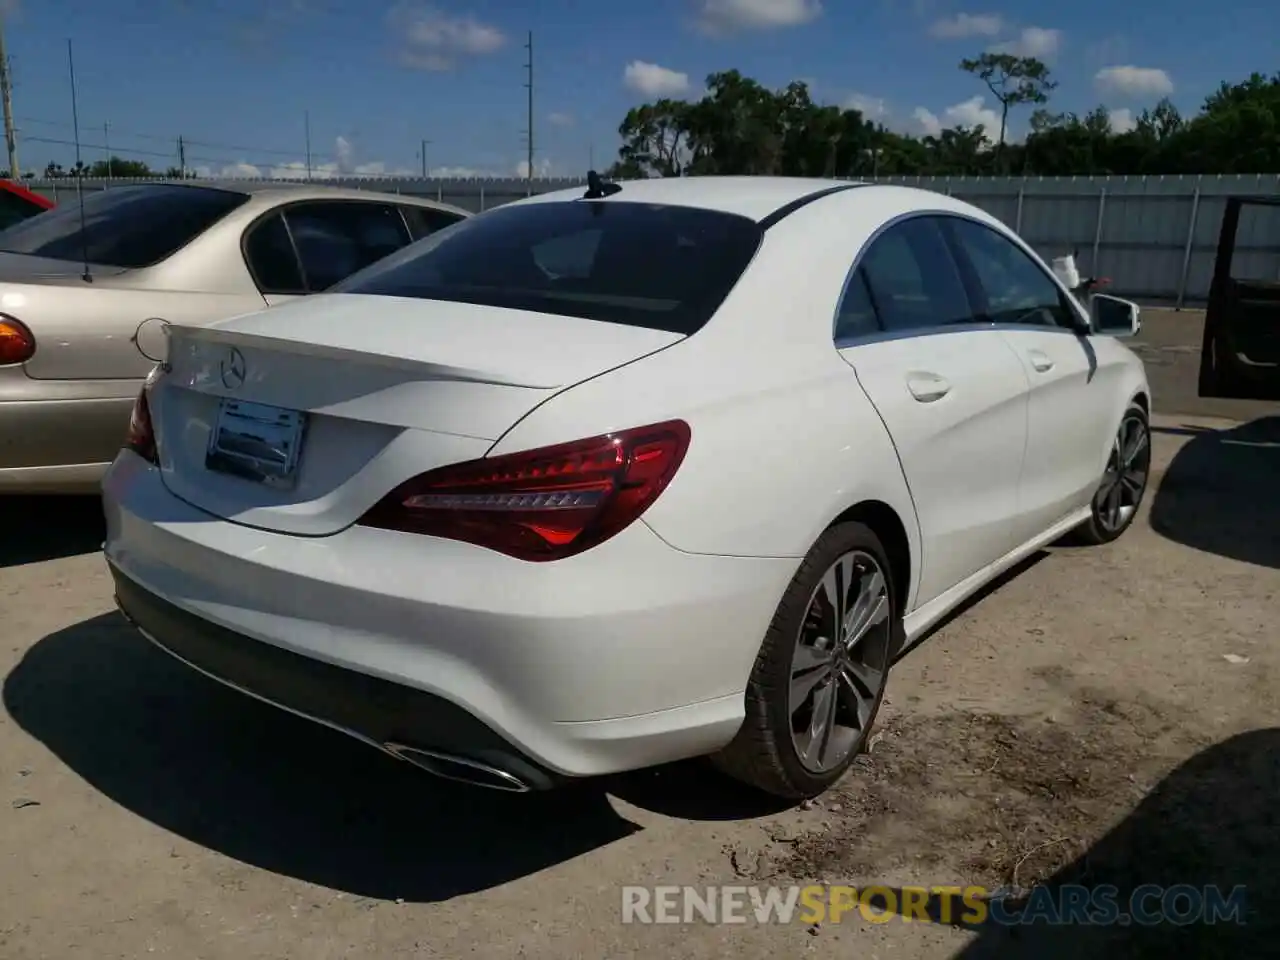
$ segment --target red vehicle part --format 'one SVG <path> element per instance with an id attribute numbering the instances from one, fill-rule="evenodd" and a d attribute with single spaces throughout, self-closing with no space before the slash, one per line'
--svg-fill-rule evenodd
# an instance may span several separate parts
<path id="1" fill-rule="evenodd" d="M 54 207 L 54 202 L 24 187 L 12 180 L 0 179 L 0 229 L 22 221 Z"/>

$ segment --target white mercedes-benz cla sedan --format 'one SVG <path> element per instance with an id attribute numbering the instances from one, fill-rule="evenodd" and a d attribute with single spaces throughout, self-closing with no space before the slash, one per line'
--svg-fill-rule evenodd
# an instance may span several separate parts
<path id="1" fill-rule="evenodd" d="M 211 677 L 444 776 L 517 792 L 704 754 L 745 782 L 782 797 L 816 796 L 841 776 L 868 736 L 893 660 L 960 602 L 1028 554 L 1068 533 L 1095 543 L 1113 540 L 1132 522 L 1148 481 L 1150 393 L 1141 361 L 1117 339 L 1138 330 L 1137 306 L 1098 295 L 1085 309 L 1026 244 L 989 214 L 944 195 L 899 187 L 787 178 L 686 178 L 610 184 L 593 177 L 589 188 L 532 197 L 460 222 L 359 273 L 331 292 L 204 327 L 171 326 L 168 353 L 139 396 L 126 445 L 104 479 L 108 561 L 122 612 L 150 641 Z"/>

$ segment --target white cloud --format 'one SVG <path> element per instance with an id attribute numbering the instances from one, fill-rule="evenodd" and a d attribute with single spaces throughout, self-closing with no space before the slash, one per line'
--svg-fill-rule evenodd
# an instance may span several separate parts
<path id="1" fill-rule="evenodd" d="M 575 123 L 575 118 L 572 114 L 561 112 L 553 112 L 548 117 L 549 122 L 554 126 L 565 127 L 572 127 Z"/>
<path id="2" fill-rule="evenodd" d="M 429 169 L 429 177 L 443 179 L 478 179 L 493 178 L 497 176 L 496 172 L 463 166 L 444 166 Z"/>
<path id="3" fill-rule="evenodd" d="M 483 167 L 475 167 L 460 165 L 434 167 L 429 170 L 429 177 L 441 179 L 509 179 L 513 177 L 527 177 L 527 160 L 521 160 L 505 170 Z M 534 177 L 548 177 L 553 175 L 553 165 L 551 159 L 541 158 L 534 161 Z"/>
<path id="4" fill-rule="evenodd" d="M 461 59 L 493 53 L 505 45 L 506 37 L 495 27 L 481 22 L 470 16 L 450 16 L 433 7 L 401 3 L 389 10 L 388 21 L 400 44 L 400 60 L 407 66 L 430 71 L 445 71 L 453 69 Z"/>
<path id="5" fill-rule="evenodd" d="M 1109 67 L 1099 70 L 1094 79 L 1096 87 L 1105 94 L 1132 97 L 1157 97 L 1169 95 L 1174 91 L 1174 85 L 1168 73 L 1161 69 L 1140 67 L 1127 65 Z"/>
<path id="6" fill-rule="evenodd" d="M 381 160 L 360 161 L 356 144 L 346 137 L 340 136 L 335 139 L 332 155 L 321 162 L 314 159 L 309 169 L 304 159 L 274 164 L 253 164 L 246 162 L 227 164 L 216 170 L 201 167 L 197 171 L 200 176 L 219 176 L 225 178 L 250 179 L 305 180 L 323 181 L 351 177 L 411 177 L 420 175 L 420 168 L 392 166 Z M 447 179 L 487 178 L 495 179 L 526 175 L 526 166 L 523 161 L 505 169 L 489 169 L 459 165 L 435 167 L 428 170 L 429 177 Z M 551 176 L 552 163 L 546 158 L 535 161 L 535 177 Z"/>
<path id="7" fill-rule="evenodd" d="M 934 113 L 923 107 L 916 107 L 912 114 L 913 119 L 918 126 L 919 132 L 926 136 L 937 136 L 941 132 L 943 125 L 940 119 Z"/>
<path id="8" fill-rule="evenodd" d="M 1055 55 L 1060 48 L 1062 39 L 1062 30 L 1030 26 L 1022 29 L 1017 38 L 992 46 L 992 52 L 1011 54 L 1020 57 L 1031 57 L 1042 59 Z"/>
<path id="9" fill-rule="evenodd" d="M 822 15 L 823 7 L 821 0 L 698 0 L 697 24 L 707 33 L 722 34 L 747 30 L 767 30 L 799 26 L 813 21 Z"/>
<path id="10" fill-rule="evenodd" d="M 689 74 L 672 70 L 653 63 L 637 60 L 627 65 L 623 77 L 625 85 L 634 92 L 653 97 L 672 97 L 690 91 Z"/>
<path id="11" fill-rule="evenodd" d="M 882 121 L 890 115 L 887 103 L 883 98 L 878 98 L 856 93 L 853 93 L 845 99 L 842 105 L 845 109 L 860 111 L 865 120 L 876 121 Z"/>
<path id="12" fill-rule="evenodd" d="M 356 152 L 353 143 L 347 138 L 340 136 L 335 139 L 332 161 L 320 162 L 313 161 L 309 170 L 305 160 L 300 160 L 271 165 L 257 165 L 245 162 L 224 165 L 219 172 L 221 177 L 249 179 L 327 180 L 347 176 L 365 176 L 372 177 L 413 175 L 416 171 L 402 167 L 389 168 L 384 161 L 356 162 Z"/>
<path id="13" fill-rule="evenodd" d="M 542 158 L 534 161 L 534 169 L 533 173 L 534 177 L 550 177 L 552 166 L 550 159 Z M 521 160 L 516 164 L 515 171 L 515 176 L 522 178 L 528 177 L 528 170 L 529 168 L 527 160 Z"/>
<path id="14" fill-rule="evenodd" d="M 1136 121 L 1131 110 L 1127 108 L 1109 110 L 1109 119 L 1112 131 L 1116 133 L 1126 133 L 1136 129 Z"/>
<path id="15" fill-rule="evenodd" d="M 985 97 L 978 95 L 960 103 L 947 107 L 943 114 L 948 126 L 976 127 L 981 124 L 989 136 L 995 137 L 999 135 L 1000 115 L 993 110 L 987 107 Z"/>
<path id="16" fill-rule="evenodd" d="M 240 178 L 257 179 L 263 176 L 261 169 L 254 165 L 242 162 L 224 166 L 219 172 L 219 176 L 226 178 Z"/>
<path id="17" fill-rule="evenodd" d="M 995 37 L 1005 28 L 1003 18 L 996 14 L 978 14 L 958 13 L 954 17 L 937 20 L 929 28 L 930 36 L 942 39 L 955 39 L 979 36 Z"/>
<path id="18" fill-rule="evenodd" d="M 919 132 L 927 136 L 938 136 L 944 128 L 964 127 L 971 128 L 981 125 L 987 138 L 993 141 L 999 137 L 1000 117 L 998 113 L 986 105 L 986 99 L 979 95 L 947 107 L 942 112 L 941 117 L 923 107 L 917 107 L 913 112 L 912 117 Z"/>

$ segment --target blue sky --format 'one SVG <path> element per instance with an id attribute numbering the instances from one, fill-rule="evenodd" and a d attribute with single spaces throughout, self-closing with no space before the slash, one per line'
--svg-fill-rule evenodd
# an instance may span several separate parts
<path id="1" fill-rule="evenodd" d="M 14 79 L 22 168 L 74 161 L 72 135 L 66 41 L 73 42 L 84 160 L 102 159 L 104 141 L 118 154 L 162 167 L 176 162 L 178 135 L 184 138 L 189 165 L 204 170 L 280 171 L 304 163 L 308 114 L 313 168 L 370 173 L 418 173 L 421 139 L 433 174 L 514 175 L 524 158 L 526 32 L 534 32 L 535 169 L 551 175 L 581 175 L 592 161 L 603 167 L 616 155 L 618 126 L 628 107 L 661 94 L 699 94 L 707 73 L 733 67 L 774 87 L 802 77 L 825 102 L 855 103 L 895 128 L 918 133 L 958 123 L 991 122 L 993 102 L 980 83 L 957 70 L 959 59 L 999 45 L 1046 59 L 1060 83 L 1051 107 L 1080 111 L 1105 102 L 1119 125 L 1166 93 L 1190 113 L 1219 82 L 1273 69 L 1278 14 L 1251 0 L 1075 0 L 1059 4 L 933 0 L 650 0 L 646 4 L 578 0 L 172 0 L 1 0 Z"/>

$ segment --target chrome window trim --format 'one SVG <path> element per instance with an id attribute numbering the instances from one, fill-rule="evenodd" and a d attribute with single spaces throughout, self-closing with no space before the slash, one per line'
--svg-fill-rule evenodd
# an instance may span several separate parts
<path id="1" fill-rule="evenodd" d="M 1081 332 L 1063 327 L 974 321 L 969 323 L 956 323 L 896 331 L 881 331 L 844 337 L 836 337 L 840 314 L 850 284 L 871 246 L 886 232 L 899 224 L 921 217 L 950 218 L 967 221 L 990 230 L 992 225 L 962 212 L 932 208 L 911 211 L 892 217 L 877 227 L 857 251 L 844 281 L 833 313 L 831 330 L 834 344 L 837 350 L 865 344 L 986 330 L 1021 331 L 1032 330 L 1081 337 Z M 1026 253 L 1030 254 L 1030 262 L 1045 275 L 1063 296 L 1069 310 L 1074 311 L 1081 322 L 1091 328 L 1091 323 L 1075 298 L 1051 271 L 1044 269 L 1037 254 L 1017 234 L 995 231 L 1007 240 L 1011 239 Z"/>

